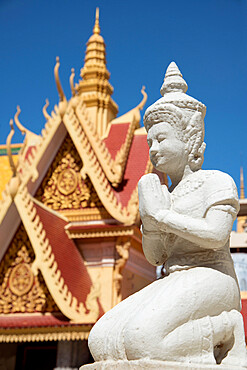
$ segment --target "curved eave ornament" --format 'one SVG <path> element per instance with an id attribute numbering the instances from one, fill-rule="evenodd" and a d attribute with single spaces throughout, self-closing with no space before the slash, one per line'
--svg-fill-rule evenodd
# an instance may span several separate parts
<path id="1" fill-rule="evenodd" d="M 142 86 L 141 92 L 143 96 L 142 100 L 141 101 L 136 107 L 132 109 L 128 112 L 110 122 L 109 126 L 108 131 L 105 137 L 107 137 L 109 133 L 110 129 L 110 126 L 113 124 L 117 124 L 129 122 L 131 123 L 136 122 L 134 123 L 139 124 L 141 117 L 140 112 L 144 107 L 146 103 L 148 95 L 147 95 L 145 86 Z"/>

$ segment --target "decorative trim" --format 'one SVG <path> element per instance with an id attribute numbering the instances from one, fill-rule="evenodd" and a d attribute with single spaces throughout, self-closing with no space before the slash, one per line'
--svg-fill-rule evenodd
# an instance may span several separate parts
<path id="1" fill-rule="evenodd" d="M 79 239 L 98 238 L 115 237 L 130 236 L 134 235 L 134 230 L 132 229 L 122 229 L 118 230 L 99 230 L 101 231 L 93 230 L 92 231 L 88 230 L 83 231 L 81 230 L 78 231 L 74 230 L 66 230 L 67 236 L 71 239 Z"/>
<path id="2" fill-rule="evenodd" d="M 88 221 L 103 220 L 110 219 L 111 216 L 109 214 L 104 208 L 84 208 L 86 209 L 74 210 L 59 210 L 59 213 L 63 215 L 67 220 L 72 222 L 77 221 Z"/>
<path id="3" fill-rule="evenodd" d="M 64 281 L 61 272 L 58 268 L 51 246 L 39 217 L 35 208 L 32 199 L 25 187 L 21 192 L 20 189 L 14 200 L 34 250 L 36 258 L 32 266 L 32 269 L 35 275 L 36 275 L 40 269 L 47 286 L 55 302 L 63 314 L 75 323 L 93 323 L 97 320 L 99 313 L 99 308 L 97 300 L 100 292 L 98 284 L 92 285 L 90 293 L 88 295 L 84 306 L 83 302 L 79 302 L 72 295 Z M 86 309 L 90 307 L 89 313 L 86 313 Z"/>
<path id="4" fill-rule="evenodd" d="M 73 326 L 71 327 L 43 327 L 37 328 L 29 327 L 31 328 L 11 329 L 0 329 L 0 342 L 10 343 L 17 342 L 33 342 L 54 341 L 77 340 L 82 340 L 86 339 L 87 341 L 92 326 Z"/>

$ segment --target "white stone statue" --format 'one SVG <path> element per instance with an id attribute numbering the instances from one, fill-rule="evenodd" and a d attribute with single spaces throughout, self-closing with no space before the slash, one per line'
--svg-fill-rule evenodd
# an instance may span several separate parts
<path id="1" fill-rule="evenodd" d="M 139 198 L 143 237 L 143 250 L 148 261 L 152 264 L 165 266 L 166 276 L 158 280 L 121 302 L 101 318 L 92 329 L 89 338 L 89 347 L 95 361 L 132 361 L 133 368 L 145 368 L 137 364 L 141 361 L 150 363 L 146 368 L 152 368 L 151 363 L 162 361 L 166 369 L 181 368 L 187 364 L 198 364 L 194 368 L 247 368 L 247 361 L 239 289 L 229 249 L 229 235 L 239 209 L 238 197 L 236 187 L 231 177 L 223 172 L 201 169 L 205 147 L 204 138 L 204 119 L 206 108 L 202 103 L 186 94 L 187 86 L 176 64 L 172 61 L 167 70 L 161 92 L 163 97 L 148 108 L 144 117 L 144 123 L 148 133 L 147 138 L 150 149 L 150 158 L 155 168 L 169 176 L 173 185 L 169 188 L 161 184 L 157 174 L 144 175 L 139 182 Z M 166 366 L 168 362 L 179 363 L 178 367 Z M 123 368 L 112 366 L 108 368 Z"/>

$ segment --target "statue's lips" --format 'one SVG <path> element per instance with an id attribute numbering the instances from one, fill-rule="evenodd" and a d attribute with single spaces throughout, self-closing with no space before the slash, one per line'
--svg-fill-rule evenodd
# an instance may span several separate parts
<path id="1" fill-rule="evenodd" d="M 152 161 L 156 163 L 161 159 L 164 161 L 166 161 L 166 158 L 164 156 L 156 155 L 158 154 L 154 155 L 150 157 Z"/>

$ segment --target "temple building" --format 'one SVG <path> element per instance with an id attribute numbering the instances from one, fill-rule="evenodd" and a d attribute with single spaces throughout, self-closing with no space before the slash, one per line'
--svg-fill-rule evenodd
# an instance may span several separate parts
<path id="1" fill-rule="evenodd" d="M 98 9 L 93 32 L 87 43 L 85 63 L 81 71 L 79 83 L 74 84 L 74 69 L 70 77 L 71 95 L 69 99 L 65 96 L 59 77 L 60 62 L 58 57 L 54 70 L 56 84 L 60 100 L 49 115 L 47 111 L 48 100 L 43 108 L 46 124 L 40 136 L 29 130 L 21 123 L 19 106 L 11 123 L 6 145 L 0 146 L 0 346 L 0 368 L 10 370 L 77 369 L 80 365 L 93 361 L 88 350 L 87 341 L 90 330 L 99 317 L 124 298 L 144 287 L 156 278 L 156 270 L 145 259 L 142 251 L 138 202 L 137 183 L 141 176 L 153 170 L 150 162 L 145 129 L 140 127 L 140 112 L 146 101 L 147 95 L 143 87 L 141 102 L 125 114 L 117 118 L 118 106 L 112 98 L 113 88 L 109 81 L 110 74 L 106 67 L 105 44 L 100 32 Z M 23 144 L 10 144 L 16 128 L 26 135 Z M 160 175 L 162 182 L 167 181 Z"/>

